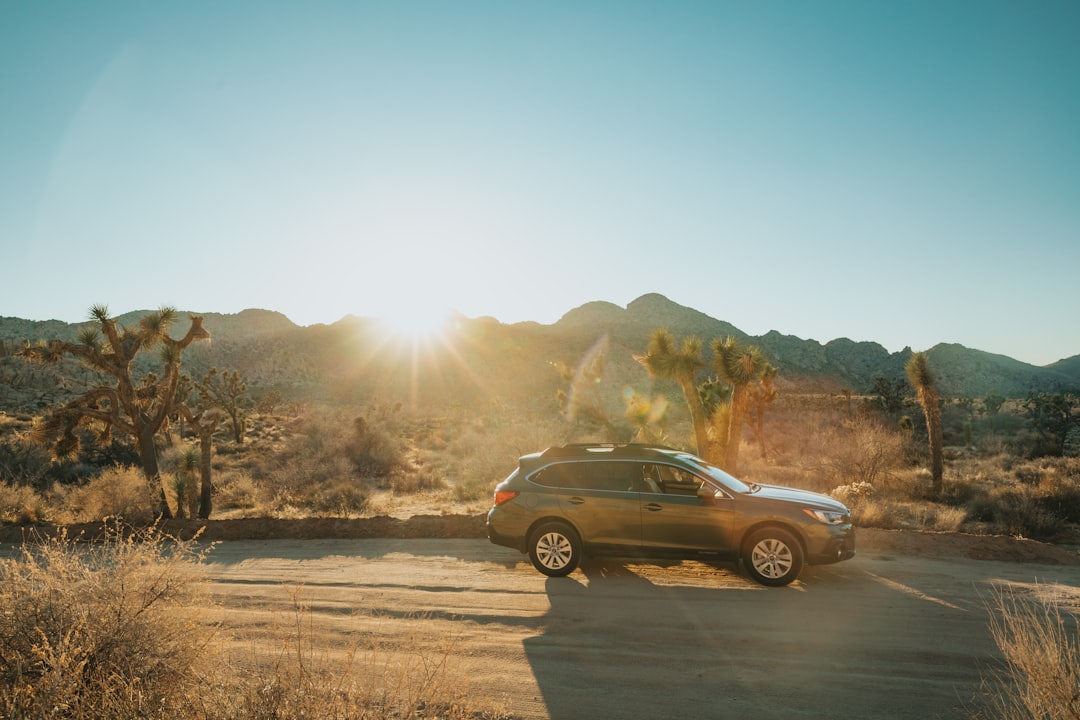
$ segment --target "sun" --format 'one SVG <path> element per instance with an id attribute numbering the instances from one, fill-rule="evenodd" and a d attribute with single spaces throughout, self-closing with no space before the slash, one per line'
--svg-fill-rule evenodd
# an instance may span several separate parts
<path id="1" fill-rule="evenodd" d="M 389 333 L 399 338 L 417 341 L 431 339 L 442 335 L 448 325 L 451 313 L 446 310 L 442 310 L 418 304 L 399 303 L 384 310 L 379 316 L 379 320 Z"/>

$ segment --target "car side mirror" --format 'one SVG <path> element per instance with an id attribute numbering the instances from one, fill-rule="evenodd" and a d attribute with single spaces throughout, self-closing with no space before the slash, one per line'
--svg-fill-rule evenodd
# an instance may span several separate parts
<path id="1" fill-rule="evenodd" d="M 709 485 L 702 485 L 697 491 L 697 496 L 707 504 L 715 504 L 716 500 L 716 492 Z"/>

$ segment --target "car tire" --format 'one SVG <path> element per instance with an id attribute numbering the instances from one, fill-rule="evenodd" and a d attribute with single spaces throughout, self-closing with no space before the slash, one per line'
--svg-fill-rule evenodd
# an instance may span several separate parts
<path id="1" fill-rule="evenodd" d="M 575 531 L 567 524 L 560 522 L 549 522 L 538 527 L 530 536 L 528 551 L 533 566 L 541 573 L 550 577 L 560 577 L 570 574 L 580 563 L 582 553 L 580 539 Z"/>
<path id="2" fill-rule="evenodd" d="M 749 536 L 744 545 L 743 560 L 748 573 L 754 580 L 763 585 L 777 587 L 787 585 L 796 579 L 800 573 L 804 563 L 803 551 L 799 542 L 791 532 L 777 527 L 767 527 L 756 531 Z"/>

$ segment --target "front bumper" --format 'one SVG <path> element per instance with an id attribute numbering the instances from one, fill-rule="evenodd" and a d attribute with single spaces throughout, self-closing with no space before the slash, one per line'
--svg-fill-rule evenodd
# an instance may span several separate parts
<path id="1" fill-rule="evenodd" d="M 815 565 L 830 564 L 853 558 L 856 554 L 856 535 L 854 526 L 848 526 L 841 532 L 830 537 L 807 558 L 807 563 Z"/>

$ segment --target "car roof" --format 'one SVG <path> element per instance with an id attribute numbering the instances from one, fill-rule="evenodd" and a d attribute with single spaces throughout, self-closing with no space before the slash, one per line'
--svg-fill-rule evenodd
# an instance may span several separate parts
<path id="1" fill-rule="evenodd" d="M 522 469 L 530 472 L 556 460 L 598 459 L 669 460 L 678 456 L 686 455 L 686 452 L 666 446 L 655 444 L 627 443 L 576 443 L 550 447 L 543 451 L 523 456 L 519 460 Z"/>

